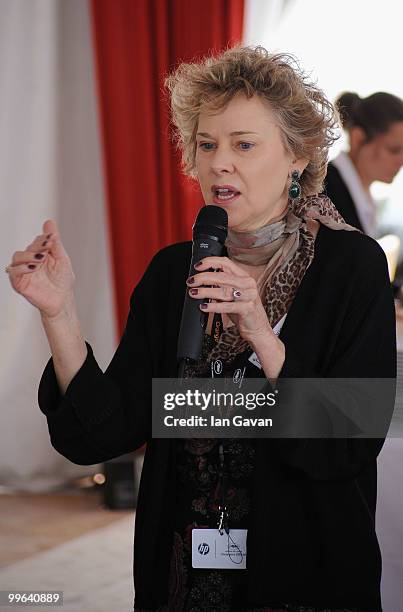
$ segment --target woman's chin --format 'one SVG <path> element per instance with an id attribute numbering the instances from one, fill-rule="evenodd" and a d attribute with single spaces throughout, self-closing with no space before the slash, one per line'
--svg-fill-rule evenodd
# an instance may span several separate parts
<path id="1" fill-rule="evenodd" d="M 239 214 L 239 211 L 229 210 L 231 209 L 226 209 L 228 214 L 228 228 L 234 231 L 245 231 L 247 228 L 247 224 L 248 220 L 244 216 Z"/>
<path id="2" fill-rule="evenodd" d="M 229 217 L 228 227 L 231 231 L 238 232 L 244 232 L 253 231 L 251 221 L 249 221 L 249 223 L 245 221 L 237 222 L 231 222 Z"/>

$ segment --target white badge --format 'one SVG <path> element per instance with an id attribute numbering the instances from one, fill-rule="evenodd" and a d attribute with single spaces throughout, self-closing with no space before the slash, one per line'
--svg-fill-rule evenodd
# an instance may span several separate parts
<path id="1" fill-rule="evenodd" d="M 283 315 L 283 316 L 273 328 L 273 332 L 274 332 L 277 337 L 280 333 L 286 318 L 287 314 L 287 313 Z"/>
<path id="2" fill-rule="evenodd" d="M 253 365 L 254 365 L 260 369 L 262 368 L 260 361 L 255 352 L 254 352 L 250 355 L 249 360 Z"/>
<path id="3" fill-rule="evenodd" d="M 223 530 L 221 535 L 219 529 L 198 529 L 194 528 L 192 531 L 192 568 L 238 569 L 246 569 L 246 545 L 247 529 L 230 529 L 228 534 Z"/>

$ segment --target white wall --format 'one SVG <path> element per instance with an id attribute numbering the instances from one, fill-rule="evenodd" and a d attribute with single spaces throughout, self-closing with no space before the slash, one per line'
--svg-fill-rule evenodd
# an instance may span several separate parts
<path id="1" fill-rule="evenodd" d="M 0 0 L 0 259 L 3 269 L 9 262 L 14 251 L 24 249 L 42 229 L 42 221 L 52 217 L 58 222 L 64 244 L 72 260 L 76 276 L 76 295 L 83 333 L 92 346 L 102 369 L 108 364 L 116 346 L 110 267 L 104 196 L 89 10 L 87 0 Z M 0 270 L 0 480 L 3 484 L 12 481 L 24 482 L 43 475 L 57 477 L 88 472 L 89 468 L 78 468 L 57 454 L 50 445 L 45 418 L 37 406 L 37 389 L 40 377 L 50 353 L 38 312 L 12 289 L 6 274 Z"/>

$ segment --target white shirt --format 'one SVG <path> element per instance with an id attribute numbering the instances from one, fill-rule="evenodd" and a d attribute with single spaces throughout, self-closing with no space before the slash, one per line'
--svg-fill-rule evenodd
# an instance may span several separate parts
<path id="1" fill-rule="evenodd" d="M 336 167 L 345 183 L 355 205 L 358 217 L 365 233 L 374 238 L 377 232 L 376 207 L 374 200 L 365 190 L 363 186 L 360 178 L 350 158 L 346 152 L 341 151 L 336 158 L 332 160 L 332 164 Z"/>

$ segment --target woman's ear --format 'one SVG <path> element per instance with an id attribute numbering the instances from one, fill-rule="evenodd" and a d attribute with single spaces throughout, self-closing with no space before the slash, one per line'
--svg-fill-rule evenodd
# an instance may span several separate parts
<path id="1" fill-rule="evenodd" d="M 353 153 L 360 149 L 361 147 L 367 140 L 366 135 L 364 131 L 361 127 L 357 126 L 353 126 L 349 131 L 349 136 L 351 152 Z"/>
<path id="2" fill-rule="evenodd" d="M 293 165 L 291 169 L 291 173 L 294 170 L 298 170 L 300 177 L 303 172 L 307 166 L 309 162 L 309 160 L 305 158 L 301 158 L 297 159 L 293 159 Z"/>

